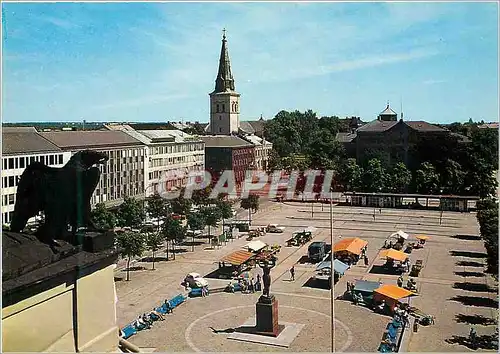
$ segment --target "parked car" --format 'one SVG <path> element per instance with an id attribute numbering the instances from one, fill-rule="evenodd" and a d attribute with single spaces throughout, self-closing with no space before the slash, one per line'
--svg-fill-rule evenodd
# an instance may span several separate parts
<path id="1" fill-rule="evenodd" d="M 184 279 L 182 283 L 180 284 L 183 286 L 188 286 L 191 288 L 199 288 L 203 287 L 208 286 L 208 283 L 200 274 L 196 273 L 189 273 Z"/>
<path id="2" fill-rule="evenodd" d="M 279 227 L 278 224 L 269 224 L 266 228 L 266 232 L 273 233 L 283 233 L 285 228 L 286 227 Z"/>
<path id="3" fill-rule="evenodd" d="M 322 241 L 316 241 L 309 245 L 308 250 L 308 257 L 311 262 L 318 262 L 322 260 L 325 256 L 326 252 L 325 253 L 326 247 L 326 242 Z"/>

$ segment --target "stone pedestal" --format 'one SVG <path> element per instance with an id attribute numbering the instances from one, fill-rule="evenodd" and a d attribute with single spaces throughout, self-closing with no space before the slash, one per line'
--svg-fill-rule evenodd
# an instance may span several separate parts
<path id="1" fill-rule="evenodd" d="M 256 325 L 255 329 L 257 334 L 275 337 L 277 337 L 284 328 L 286 326 L 279 325 L 278 320 L 278 302 L 275 297 L 272 295 L 268 297 L 266 296 L 261 296 L 258 301 L 256 305 Z"/>

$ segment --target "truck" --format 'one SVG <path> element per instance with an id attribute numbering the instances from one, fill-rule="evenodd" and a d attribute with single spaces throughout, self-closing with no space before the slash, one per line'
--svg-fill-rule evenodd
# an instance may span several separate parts
<path id="1" fill-rule="evenodd" d="M 312 243 L 311 243 L 308 248 L 308 256 L 309 260 L 311 263 L 315 263 L 320 261 L 324 259 L 326 252 L 326 242 L 322 241 L 316 241 Z"/>

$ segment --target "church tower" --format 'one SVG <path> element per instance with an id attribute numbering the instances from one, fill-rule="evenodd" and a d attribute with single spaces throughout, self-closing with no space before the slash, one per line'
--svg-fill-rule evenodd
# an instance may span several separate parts
<path id="1" fill-rule="evenodd" d="M 215 81 L 215 89 L 210 95 L 210 133 L 214 134 L 227 135 L 238 132 L 240 124 L 239 119 L 239 102 L 240 94 L 235 91 L 234 79 L 231 70 L 230 62 L 225 31 L 224 28 L 223 33 L 222 44 L 217 77 Z"/>

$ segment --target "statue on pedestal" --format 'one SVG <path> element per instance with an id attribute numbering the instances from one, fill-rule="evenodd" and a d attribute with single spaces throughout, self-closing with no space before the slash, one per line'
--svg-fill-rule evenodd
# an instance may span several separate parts
<path id="1" fill-rule="evenodd" d="M 96 165 L 103 164 L 109 159 L 105 153 L 89 150 L 76 152 L 64 167 L 58 168 L 51 167 L 39 162 L 34 162 L 27 166 L 20 178 L 17 190 L 15 207 L 10 227 L 12 232 L 22 232 L 30 218 L 43 212 L 45 221 L 38 229 L 36 235 L 43 242 L 53 246 L 58 246 L 56 239 L 65 240 L 68 236 L 68 224 L 72 229 L 72 235 L 75 236 L 78 228 L 84 227 L 88 230 L 98 230 L 90 217 L 91 209 L 90 199 L 98 184 L 101 172 Z"/>
<path id="2" fill-rule="evenodd" d="M 263 296 L 269 298 L 270 296 L 270 291 L 271 279 L 270 272 L 273 267 L 275 267 L 276 263 L 276 259 L 275 257 L 271 257 L 266 259 L 260 260 L 257 263 L 262 270 L 263 270 L 263 274 L 262 278 L 263 282 Z"/>

